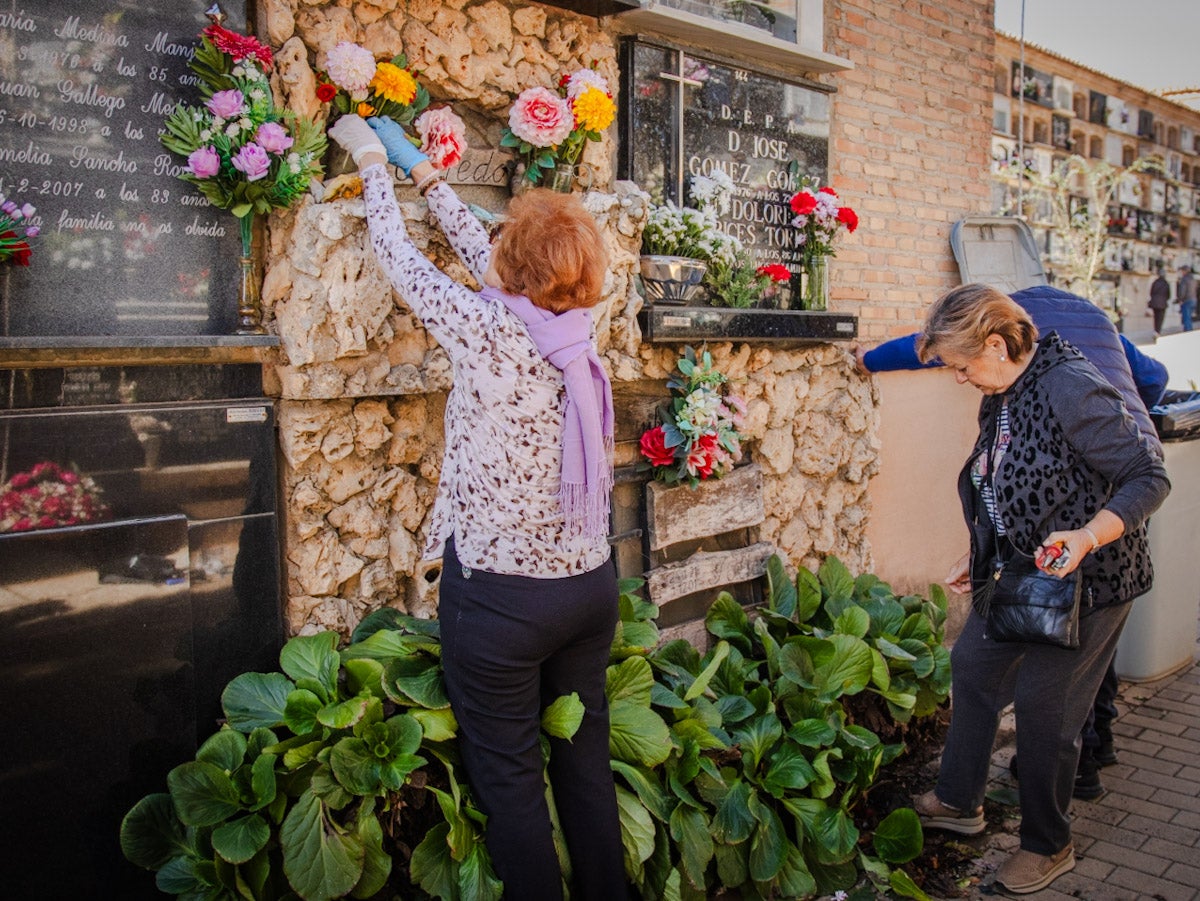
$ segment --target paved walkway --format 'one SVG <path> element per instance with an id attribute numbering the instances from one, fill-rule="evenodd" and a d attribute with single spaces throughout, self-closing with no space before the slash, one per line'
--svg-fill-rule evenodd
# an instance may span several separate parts
<path id="1" fill-rule="evenodd" d="M 1072 808 L 1077 867 L 1044 891 L 1023 896 L 1038 901 L 1200 901 L 1200 662 L 1152 683 L 1122 683 L 1114 733 L 1119 762 L 1102 770 L 1102 782 L 1109 792 L 1096 802 L 1073 801 Z M 995 868 L 1017 847 L 1016 807 L 1000 829 L 990 824 L 986 833 L 965 842 L 984 851 L 979 864 L 980 883 L 971 890 L 970 899 L 994 896 L 990 884 Z M 1007 770 L 1015 736 L 1010 730 L 994 752 L 990 789 L 1002 793 L 1016 786 Z"/>

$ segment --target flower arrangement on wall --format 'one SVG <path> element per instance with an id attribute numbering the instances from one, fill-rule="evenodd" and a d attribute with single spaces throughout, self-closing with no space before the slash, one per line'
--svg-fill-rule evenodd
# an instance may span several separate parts
<path id="1" fill-rule="evenodd" d="M 90 477 L 84 476 L 73 469 L 49 461 L 38 463 L 27 471 L 16 474 L 0 486 L 0 533 L 29 531 L 101 521 L 111 518 L 111 511 L 102 498 L 102 491 Z"/>
<path id="2" fill-rule="evenodd" d="M 854 210 L 843 203 L 834 189 L 828 186 L 816 187 L 816 181 L 806 176 L 802 183 L 802 188 L 791 198 L 790 207 L 795 216 L 791 224 L 799 231 L 798 242 L 802 249 L 802 254 L 806 263 L 817 258 L 835 255 L 834 242 L 843 231 L 852 233 L 858 228 L 858 217 Z"/>
<path id="3" fill-rule="evenodd" d="M 652 472 L 654 479 L 669 484 L 683 483 L 695 488 L 701 481 L 722 478 L 742 457 L 741 444 L 744 436 L 738 431 L 746 412 L 745 401 L 727 391 L 727 377 L 714 367 L 710 352 L 704 350 L 699 356 L 689 345 L 677 365 L 678 374 L 667 381 L 673 398 L 659 410 L 661 423 L 645 431 L 640 438 L 641 468 Z"/>
<path id="4" fill-rule="evenodd" d="M 201 81 L 202 106 L 179 105 L 166 119 L 162 143 L 167 149 L 187 158 L 186 170 L 180 177 L 196 186 L 209 202 L 243 220 L 243 233 L 248 255 L 248 225 L 251 214 L 292 207 L 321 170 L 320 159 L 327 143 L 320 126 L 275 107 L 267 74 L 273 63 L 271 50 L 253 37 L 234 33 L 215 22 L 203 30 L 201 42 L 189 66 Z"/>
<path id="5" fill-rule="evenodd" d="M 528 88 L 519 94 L 509 113 L 509 126 L 504 130 L 501 146 L 515 149 L 526 167 L 524 177 L 530 184 L 540 184 L 549 172 L 562 164 L 574 166 L 578 163 L 587 141 L 601 141 L 601 134 L 614 121 L 616 108 L 606 80 L 592 68 L 584 68 L 562 76 L 556 90 L 540 86 Z"/>
<path id="6" fill-rule="evenodd" d="M 36 208 L 30 203 L 20 203 L 16 200 L 7 198 L 0 192 L 0 264 L 9 262 L 18 266 L 30 266 L 32 250 L 28 240 L 39 235 L 40 227 L 30 222 L 36 214 Z"/>

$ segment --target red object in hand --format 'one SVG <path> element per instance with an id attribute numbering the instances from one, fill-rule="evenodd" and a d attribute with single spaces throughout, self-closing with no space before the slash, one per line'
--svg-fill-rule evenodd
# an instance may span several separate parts
<path id="1" fill-rule="evenodd" d="M 1039 569 L 1048 569 L 1065 554 L 1065 545 L 1061 542 L 1057 542 L 1043 550 L 1034 561 Z"/>

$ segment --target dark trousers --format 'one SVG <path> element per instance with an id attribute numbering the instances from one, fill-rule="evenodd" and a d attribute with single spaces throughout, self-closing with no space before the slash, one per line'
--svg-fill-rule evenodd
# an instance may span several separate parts
<path id="1" fill-rule="evenodd" d="M 1154 328 L 1155 334 L 1161 334 L 1166 314 L 1166 307 L 1162 308 L 1152 308 Z"/>
<path id="2" fill-rule="evenodd" d="M 1089 713 L 1082 735 L 1084 753 L 1095 754 L 1104 740 L 1111 740 L 1112 723 L 1117 715 L 1116 700 L 1119 690 L 1119 681 L 1114 666 L 1115 652 L 1114 659 L 1110 661 L 1100 684 L 1092 709 Z"/>
<path id="3" fill-rule="evenodd" d="M 1016 716 L 1017 753 L 1022 765 L 1019 792 L 1021 812 L 1020 847 L 1038 854 L 1055 854 L 1070 842 L 1069 808 L 1081 744 L 1080 734 L 1112 656 L 1130 605 L 1124 604 L 1094 609 L 1080 621 L 1080 648 L 1071 651 L 1046 645 L 996 642 L 983 637 L 984 620 L 973 610 L 952 650 L 952 714 L 935 794 L 945 804 L 972 811 L 983 802 L 993 746 L 1002 710 L 1013 702 Z"/>
<path id="4" fill-rule="evenodd" d="M 557 901 L 563 897 L 561 871 L 554 844 L 545 781 L 546 771 L 572 866 L 572 900 L 613 901 L 627 896 L 614 782 L 610 766 L 608 709 L 605 692 L 605 673 L 617 618 L 618 593 L 613 565 L 607 564 L 585 574 L 559 579 L 537 579 L 464 569 L 448 541 L 440 587 L 439 613 L 445 682 L 459 728 L 459 746 L 474 800 L 487 816 L 486 843 L 497 874 L 504 883 L 506 901 Z M 586 708 L 581 727 L 570 741 L 551 739 L 548 767 L 543 765 L 539 716 L 548 703 L 576 691 Z"/>

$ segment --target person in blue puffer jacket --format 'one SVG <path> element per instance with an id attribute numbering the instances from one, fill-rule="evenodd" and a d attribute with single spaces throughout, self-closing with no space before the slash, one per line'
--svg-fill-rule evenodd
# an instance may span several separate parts
<path id="1" fill-rule="evenodd" d="M 1162 450 L 1147 409 L 1160 402 L 1168 381 L 1168 371 L 1162 363 L 1144 354 L 1123 335 L 1119 334 L 1107 315 L 1093 303 L 1068 291 L 1042 284 L 1009 295 L 1029 315 L 1041 336 L 1057 331 L 1058 336 L 1081 352 L 1120 393 L 1130 415 L 1162 457 Z M 1117 713 L 1115 702 L 1119 686 L 1115 668 L 1110 661 L 1083 732 L 1083 746 L 1074 789 L 1075 797 L 1093 801 L 1104 794 L 1098 769 L 1117 762 L 1111 727 Z M 943 365 L 937 359 L 923 364 L 917 354 L 918 332 L 886 342 L 870 350 L 859 347 L 854 350 L 858 367 L 863 373 L 929 368 Z"/>

